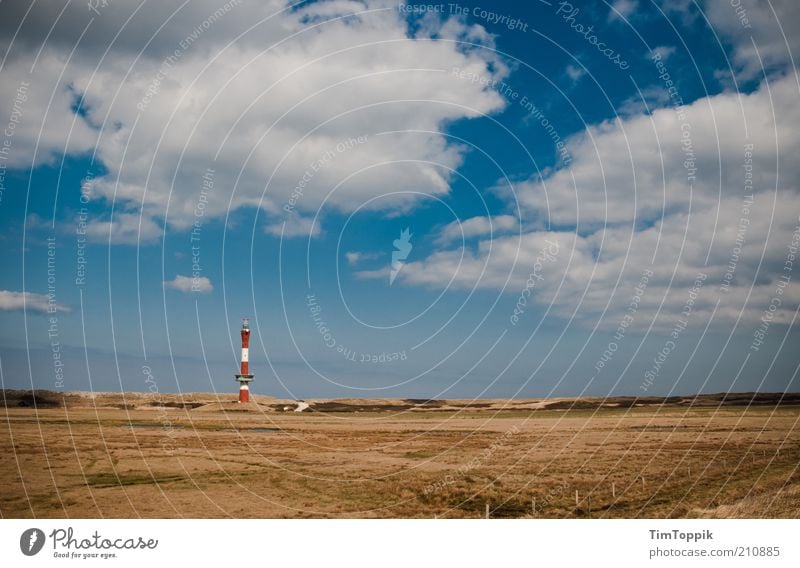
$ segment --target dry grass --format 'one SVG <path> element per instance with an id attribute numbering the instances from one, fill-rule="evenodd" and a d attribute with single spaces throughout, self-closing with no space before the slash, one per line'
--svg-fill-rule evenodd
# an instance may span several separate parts
<path id="1" fill-rule="evenodd" d="M 800 406 L 678 408 L 668 406 L 574 410 L 519 410 L 496 412 L 496 408 L 443 409 L 441 404 L 427 404 L 428 410 L 367 412 L 322 414 L 270 412 L 255 403 L 253 412 L 229 412 L 181 404 L 145 409 L 136 401 L 123 408 L 111 400 L 103 408 L 74 404 L 8 408 L 0 419 L 0 515 L 10 517 L 483 517 L 488 502 L 492 517 L 800 517 Z"/>

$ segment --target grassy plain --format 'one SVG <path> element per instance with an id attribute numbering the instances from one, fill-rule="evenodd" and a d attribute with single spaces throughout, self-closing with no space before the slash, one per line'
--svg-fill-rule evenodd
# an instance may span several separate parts
<path id="1" fill-rule="evenodd" d="M 488 513 L 492 518 L 800 517 L 800 403 L 792 397 L 742 398 L 540 400 L 510 401 L 453 401 L 365 400 L 313 401 L 307 412 L 292 412 L 295 403 L 262 397 L 245 406 L 214 395 L 81 394 L 53 395 L 5 391 L 0 407 L 0 514 L 4 517 L 208 518 L 217 517 L 478 518 Z"/>

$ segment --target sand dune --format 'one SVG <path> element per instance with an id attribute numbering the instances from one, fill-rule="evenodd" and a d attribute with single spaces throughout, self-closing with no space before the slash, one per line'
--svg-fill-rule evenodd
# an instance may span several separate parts
<path id="1" fill-rule="evenodd" d="M 482 410 L 505 411 L 536 410 L 588 410 L 604 408 L 693 407 L 739 407 L 771 405 L 800 405 L 800 393 L 723 393 L 683 396 L 658 397 L 654 396 L 641 397 L 627 396 L 533 399 L 440 399 L 343 398 L 305 400 L 311 412 L 372 412 Z M 237 402 L 236 393 L 214 393 L 194 392 L 180 393 L 108 392 L 60 392 L 45 390 L 6 390 L 2 392 L 7 407 L 121 408 L 142 410 L 165 408 L 180 408 L 202 412 L 225 410 L 262 412 L 280 412 L 287 408 L 295 409 L 299 401 L 252 394 L 250 403 L 242 405 Z"/>

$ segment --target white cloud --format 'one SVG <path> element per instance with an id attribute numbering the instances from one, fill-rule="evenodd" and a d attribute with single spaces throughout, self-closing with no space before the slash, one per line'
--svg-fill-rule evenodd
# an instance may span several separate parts
<path id="1" fill-rule="evenodd" d="M 660 0 L 661 8 L 667 15 L 675 14 L 679 16 L 685 26 L 689 26 L 699 17 L 699 11 L 695 9 L 697 5 L 694 0 Z"/>
<path id="2" fill-rule="evenodd" d="M 761 0 L 741 0 L 740 6 L 734 7 L 731 2 L 707 2 L 704 6 L 707 17 L 716 31 L 733 46 L 733 68 L 739 78 L 745 80 L 759 78 L 762 74 L 762 62 L 768 73 L 791 65 L 792 57 L 800 53 L 800 3 L 795 0 L 772 0 L 768 2 Z"/>
<path id="3" fill-rule="evenodd" d="M 355 251 L 349 251 L 345 253 L 345 257 L 347 262 L 350 266 L 354 266 L 359 264 L 365 261 L 372 260 L 379 258 L 381 255 L 377 253 L 366 253 Z"/>
<path id="4" fill-rule="evenodd" d="M 628 19 L 638 8 L 638 4 L 637 0 L 615 0 L 612 5 L 611 9 L 608 16 L 608 21 L 618 20 L 622 18 Z"/>
<path id="5" fill-rule="evenodd" d="M 265 232 L 278 235 L 286 220 L 286 236 L 319 235 L 320 225 L 309 220 L 322 205 L 348 211 L 387 191 L 420 191 L 439 196 L 449 191 L 450 170 L 458 168 L 466 152 L 436 133 L 450 122 L 500 110 L 506 104 L 496 91 L 451 76 L 452 67 L 490 79 L 505 78 L 509 69 L 486 50 L 461 48 L 452 42 L 424 41 L 432 36 L 492 43 L 484 28 L 428 15 L 413 35 L 393 0 L 316 3 L 286 11 L 284 2 L 242 3 L 220 18 L 184 50 L 180 45 L 220 4 L 209 0 L 191 3 L 174 13 L 168 5 L 141 11 L 124 27 L 136 4 L 113 1 L 90 26 L 69 62 L 65 57 L 91 16 L 82 4 L 69 5 L 54 28 L 55 11 L 35 3 L 4 64 L 0 96 L 13 102 L 26 81 L 9 165 L 20 168 L 94 150 L 107 174 L 94 181 L 90 195 L 121 210 L 112 220 L 94 220 L 87 230 L 91 239 L 116 243 L 155 242 L 167 228 L 189 228 L 199 204 L 203 173 L 212 166 L 215 182 L 203 212 L 213 218 L 242 207 L 260 207 L 266 215 Z M 607 324 L 624 308 L 632 284 L 653 258 L 659 268 L 640 311 L 643 320 L 679 309 L 696 272 L 705 270 L 716 287 L 731 257 L 741 208 L 743 143 L 753 142 L 756 198 L 744 247 L 730 291 L 721 296 L 717 314 L 722 320 L 757 319 L 772 295 L 796 217 L 800 164 L 795 155 L 800 139 L 796 83 L 787 77 L 746 95 L 726 93 L 696 101 L 686 108 L 687 120 L 678 120 L 672 108 L 658 108 L 649 116 L 629 116 L 642 110 L 632 98 L 623 118 L 598 124 L 567 140 L 572 158 L 569 168 L 548 170 L 517 185 L 522 218 L 537 231 L 488 239 L 486 218 L 467 219 L 464 233 L 481 239 L 473 250 L 444 250 L 405 265 L 398 278 L 413 284 L 438 287 L 455 277 L 455 286 L 519 290 L 545 239 L 559 242 L 561 252 L 533 297 L 565 318 L 577 310 L 581 321 L 588 323 L 605 311 Z M 713 25 L 733 47 L 733 61 L 742 78 L 758 77 L 760 55 L 770 70 L 785 68 L 800 39 L 797 2 L 773 2 L 778 15 L 745 0 L 753 31 L 744 30 L 735 10 L 726 2 L 711 3 L 705 8 Z M 688 124 L 696 173 L 690 188 L 685 167 L 684 124 Z M 643 90 L 647 104 L 666 104 L 661 84 Z M 792 284 L 777 319 L 785 321 L 798 293 Z M 3 38 L 11 38 L 21 17 L 0 18 Z M 665 10 L 690 9 L 688 18 L 697 12 L 690 1 L 663 2 Z M 181 290 L 191 278 L 180 275 L 164 285 Z M 614 2 L 620 14 L 632 14 L 636 2 Z M 85 119 L 69 110 L 82 94 Z M 576 233 L 545 231 L 548 225 L 577 227 Z M 454 242 L 450 225 L 440 234 L 442 244 Z M 284 206 L 292 200 L 297 215 L 285 216 Z M 18 297 L 1 296 L 5 305 L 19 305 Z M 359 274 L 386 277 L 389 268 Z M 310 171 L 300 195 L 291 192 Z M 326 23 L 329 17 L 371 11 Z M 99 59 L 120 29 L 109 55 Z M 179 49 L 179 56 L 165 67 L 166 58 Z M 28 10 L 5 2 L 3 10 Z M 658 47 L 664 60 L 673 48 Z M 48 42 L 33 61 L 47 33 Z M 712 309 L 704 299 L 700 312 Z M 360 135 L 367 142 L 349 144 Z"/>
<path id="6" fill-rule="evenodd" d="M 510 215 L 499 215 L 491 217 L 482 216 L 474 217 L 461 221 L 462 220 L 453 221 L 442 228 L 435 240 L 437 244 L 442 245 L 475 237 L 484 236 L 511 231 L 518 229 L 519 221 L 517 217 Z"/>
<path id="7" fill-rule="evenodd" d="M 758 322 L 774 296 L 794 231 L 796 244 L 800 239 L 800 196 L 795 192 L 782 192 L 777 195 L 766 195 L 752 207 L 741 252 L 737 252 L 737 231 L 743 201 L 729 198 L 718 207 L 688 215 L 676 214 L 647 229 L 639 231 L 626 227 L 604 228 L 584 237 L 574 233 L 539 231 L 481 241 L 476 252 L 460 249 L 436 252 L 423 260 L 406 264 L 400 278 L 406 283 L 439 289 L 449 285 L 456 288 L 502 290 L 514 296 L 523 289 L 537 258 L 550 242 L 558 243 L 559 252 L 553 262 L 545 263 L 532 296 L 533 303 L 552 308 L 552 314 L 567 319 L 574 315 L 579 324 L 593 326 L 599 319 L 601 328 L 614 328 L 623 316 L 643 270 L 652 269 L 654 273 L 638 309 L 635 327 L 646 328 L 652 323 L 657 331 L 669 328 L 685 303 L 696 276 L 702 273 L 707 276 L 692 316 L 702 321 L 710 316 L 717 302 L 715 322 L 727 324 L 741 317 L 748 324 Z M 789 323 L 800 300 L 800 286 L 793 282 L 781 293 L 782 302 L 773 319 L 774 323 Z M 732 284 L 725 291 L 721 285 L 733 259 Z M 709 219 L 720 218 L 716 232 Z M 781 206 L 772 214 L 773 200 Z"/>
<path id="8" fill-rule="evenodd" d="M 162 236 L 163 232 L 161 227 L 152 219 L 138 213 L 118 213 L 109 221 L 91 220 L 87 223 L 86 234 L 94 242 L 117 244 L 141 245 L 153 242 Z"/>
<path id="9" fill-rule="evenodd" d="M 171 281 L 164 281 L 164 286 L 184 293 L 190 293 L 194 292 L 201 293 L 209 293 L 213 291 L 213 286 L 209 278 L 204 276 L 192 277 L 180 275 L 178 275 Z"/>
<path id="10" fill-rule="evenodd" d="M 5 290 L 0 290 L 0 310 L 5 311 L 20 311 L 24 309 L 29 311 L 43 313 L 71 312 L 70 307 L 65 305 L 56 303 L 54 298 L 47 295 L 29 292 L 20 292 Z"/>
<path id="11" fill-rule="evenodd" d="M 741 193 L 745 142 L 753 143 L 755 148 L 753 168 L 757 175 L 757 188 L 765 191 L 775 187 L 799 189 L 796 180 L 800 179 L 800 162 L 794 158 L 794 149 L 800 146 L 800 107 L 797 103 L 797 86 L 793 78 L 784 78 L 747 95 L 728 93 L 697 100 L 685 108 L 686 120 L 680 120 L 673 108 L 656 109 L 650 116 L 638 116 L 610 121 L 594 126 L 566 141 L 573 157 L 570 167 L 548 172 L 542 179 L 533 178 L 517 185 L 517 196 L 525 214 L 562 225 L 578 225 L 582 231 L 608 224 L 653 222 L 669 214 L 710 209 L 723 197 Z M 683 140 L 688 140 L 697 171 L 692 181 L 685 165 L 690 154 Z M 776 172 L 776 159 L 782 170 Z"/>
<path id="12" fill-rule="evenodd" d="M 562 251 L 574 250 L 577 246 L 574 236 L 565 233 L 543 232 L 530 232 L 522 235 L 498 237 L 479 241 L 477 249 L 469 250 L 462 247 L 435 252 L 424 260 L 407 263 L 400 275 L 401 279 L 408 283 L 438 288 L 449 284 L 455 287 L 469 289 L 474 287 L 488 289 L 504 289 L 515 293 L 523 286 L 528 274 L 526 269 L 533 265 L 538 254 L 548 246 L 548 241 L 558 242 Z M 581 245 L 585 249 L 583 254 L 591 258 L 586 245 Z"/>
<path id="13" fill-rule="evenodd" d="M 666 61 L 677 49 L 673 46 L 657 46 L 652 51 L 654 57 L 659 57 L 662 61 Z"/>
<path id="14" fill-rule="evenodd" d="M 434 195 L 448 193 L 451 171 L 460 166 L 465 150 L 437 134 L 445 123 L 500 110 L 506 103 L 495 90 L 449 75 L 453 66 L 493 80 L 506 76 L 509 70 L 491 51 L 460 46 L 454 41 L 427 41 L 431 32 L 444 39 L 463 39 L 490 44 L 494 40 L 479 26 L 468 26 L 456 18 L 411 35 L 406 17 L 391 0 L 370 0 L 363 2 L 319 2 L 288 10 L 283 2 L 238 4 L 189 42 L 192 32 L 220 6 L 214 2 L 194 3 L 174 13 L 163 6 L 136 15 L 113 45 L 111 40 L 136 7 L 134 3 L 115 2 L 103 9 L 68 63 L 62 54 L 92 15 L 82 5 L 68 8 L 43 48 L 30 79 L 30 96 L 15 140 L 20 156 L 30 156 L 40 128 L 44 132 L 36 159 L 93 150 L 106 173 L 92 182 L 91 199 L 111 201 L 131 217 L 140 212 L 150 221 L 147 234 L 152 241 L 165 228 L 187 229 L 194 219 L 206 168 L 214 168 L 214 189 L 207 194 L 206 217 L 222 217 L 239 207 L 259 207 L 266 212 L 267 231 L 273 234 L 285 217 L 284 208 L 306 171 L 313 172 L 294 208 L 304 216 L 323 206 L 350 211 L 383 191 L 387 179 L 393 180 L 393 191 L 422 191 Z M 33 63 L 44 30 L 53 26 L 54 10 L 36 4 L 11 52 L 1 89 L 6 100 Z M 136 242 L 129 217 L 120 216 L 112 223 L 100 223 L 92 230 L 95 235 L 111 234 L 112 242 Z M 85 119 L 69 112 L 77 94 L 83 95 Z M 367 136 L 366 143 L 348 144 L 357 136 Z M 153 43 L 139 53 L 152 36 Z M 166 20 L 166 28 L 153 35 Z M 100 60 L 106 47 L 112 50 Z"/>
<path id="15" fill-rule="evenodd" d="M 315 237 L 321 234 L 320 220 L 312 217 L 305 217 L 294 214 L 290 214 L 282 221 L 270 223 L 265 226 L 265 231 L 274 236 L 282 236 L 283 238 L 304 237 Z"/>
<path id="16" fill-rule="evenodd" d="M 571 64 L 567 66 L 566 71 L 567 76 L 574 82 L 576 82 L 586 74 L 586 71 L 582 68 L 581 68 Z"/>
<path id="17" fill-rule="evenodd" d="M 667 90 L 658 85 L 653 85 L 639 89 L 640 91 L 628 98 L 619 105 L 616 110 L 619 115 L 625 117 L 650 113 L 657 109 L 668 105 L 670 100 L 669 94 Z"/>
<path id="18" fill-rule="evenodd" d="M 12 168 L 34 168 L 40 165 L 53 163 L 65 153 L 83 153 L 92 149 L 97 140 L 97 134 L 83 119 L 77 119 L 71 109 L 78 95 L 70 87 L 70 80 L 61 74 L 67 63 L 63 53 L 48 51 L 40 57 L 35 67 L 31 70 L 32 61 L 27 58 L 10 58 L 2 67 L 3 79 L 0 83 L 0 98 L 3 102 L 3 131 L 10 133 L 2 136 L 10 145 L 4 153 L 6 167 Z"/>
<path id="19" fill-rule="evenodd" d="M 517 184 L 515 189 L 527 227 L 539 227 L 519 235 L 482 239 L 474 249 L 442 250 L 406 265 L 400 277 L 406 283 L 438 288 L 450 285 L 467 289 L 475 287 L 519 294 L 547 238 L 560 244 L 557 260 L 548 264 L 532 295 L 532 302 L 552 308 L 552 314 L 590 327 L 599 321 L 602 328 L 614 328 L 622 317 L 643 270 L 651 268 L 654 272 L 639 308 L 636 325 L 664 331 L 673 325 L 698 274 L 707 275 L 692 317 L 708 318 L 715 309 L 714 322 L 727 325 L 741 317 L 748 326 L 756 325 L 775 297 L 782 300 L 771 322 L 789 323 L 800 300 L 800 289 L 795 280 L 778 293 L 792 243 L 800 244 L 800 164 L 793 156 L 800 143 L 800 107 L 796 106 L 797 88 L 792 77 L 765 84 L 749 95 L 722 94 L 697 101 L 686 108 L 686 119 L 679 121 L 673 108 L 658 109 L 650 116 L 635 116 L 602 123 L 566 141 L 573 156 L 572 165 Z M 693 180 L 688 179 L 682 133 L 690 131 L 696 171 Z M 745 186 L 745 144 L 753 144 L 752 164 L 753 186 Z M 573 230 L 545 231 L 547 224 L 577 228 Z M 752 206 L 745 202 L 748 194 L 753 194 Z"/>

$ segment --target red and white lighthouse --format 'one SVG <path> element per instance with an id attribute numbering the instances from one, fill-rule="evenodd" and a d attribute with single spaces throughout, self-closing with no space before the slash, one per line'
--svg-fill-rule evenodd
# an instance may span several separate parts
<path id="1" fill-rule="evenodd" d="M 243 322 L 241 332 L 242 347 L 241 358 L 241 370 L 240 374 L 236 374 L 236 380 L 240 383 L 239 396 L 239 403 L 245 403 L 249 402 L 249 384 L 255 376 L 249 373 L 249 342 L 250 332 L 248 318 L 243 318 Z"/>

